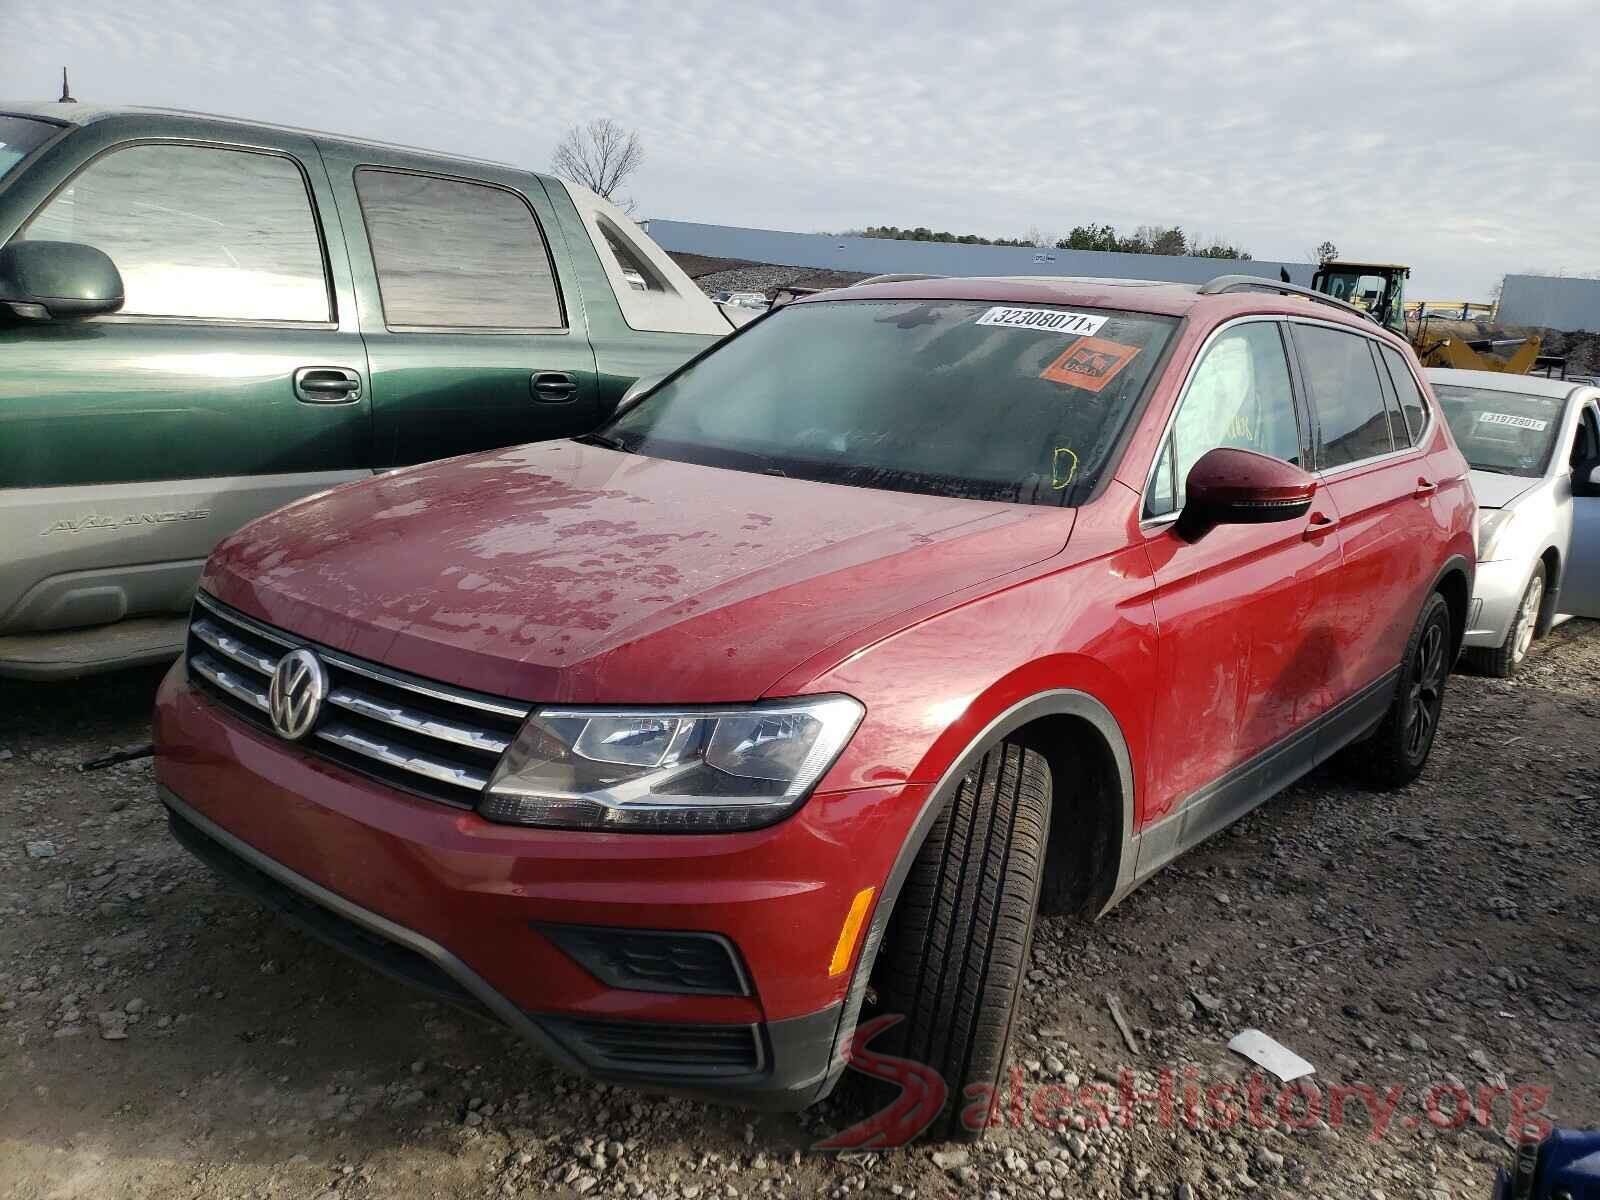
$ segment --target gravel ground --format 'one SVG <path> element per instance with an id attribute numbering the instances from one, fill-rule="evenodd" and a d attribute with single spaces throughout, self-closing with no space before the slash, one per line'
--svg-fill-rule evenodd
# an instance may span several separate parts
<path id="1" fill-rule="evenodd" d="M 805 267 L 759 264 L 741 264 L 727 268 L 696 275 L 695 282 L 709 295 L 721 290 L 734 291 L 761 292 L 771 299 L 779 288 L 794 286 L 820 288 L 844 287 L 868 277 L 867 273 L 839 271 Z"/>
<path id="2" fill-rule="evenodd" d="M 296 1198 L 625 1196 L 711 1200 L 716 1197 L 1277 1197 L 1485 1199 L 1511 1113 L 1510 1089 L 1549 1089 L 1542 1114 L 1572 1124 L 1600 1124 L 1600 625 L 1572 622 L 1543 643 L 1519 680 L 1453 679 L 1440 742 L 1424 779 L 1398 795 L 1367 794 L 1324 770 L 1180 861 L 1093 927 L 1053 918 L 1040 926 L 998 1127 L 978 1146 L 918 1146 L 882 1154 L 825 1155 L 809 1147 L 864 1114 L 855 1089 L 804 1116 L 751 1114 L 583 1083 L 551 1069 L 495 1028 L 409 995 L 313 943 L 224 886 L 167 839 L 147 760 L 80 774 L 78 762 L 145 739 L 155 673 L 131 673 L 64 686 L 0 685 L 0 1197 Z M 1261 1028 L 1314 1063 L 1319 1112 L 1275 1128 L 1279 1084 L 1270 1078 L 1258 1123 L 1247 1117 L 1249 1065 L 1224 1048 L 1246 1026 Z M 1158 1096 L 1161 1071 L 1174 1072 L 1177 1111 L 1165 1121 L 1155 1098 L 1121 1107 L 1122 1070 L 1135 1093 Z M 1491 1098 L 1492 1127 L 1457 1121 L 1453 1087 Z M 1355 1098 L 1333 1113 L 1334 1086 L 1373 1087 L 1382 1122 Z M 1227 1086 L 1218 1107 L 1186 1122 L 1184 1095 Z M 1135 1048 L 1124 1044 L 1105 995 L 1116 995 Z"/>

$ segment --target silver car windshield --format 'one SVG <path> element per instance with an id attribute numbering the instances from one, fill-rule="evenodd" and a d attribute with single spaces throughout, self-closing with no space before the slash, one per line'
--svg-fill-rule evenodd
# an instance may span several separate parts
<path id="1" fill-rule="evenodd" d="M 1473 469 L 1533 478 L 1542 476 L 1547 469 L 1560 428 L 1565 398 L 1435 383 L 1434 389 L 1460 450 Z"/>

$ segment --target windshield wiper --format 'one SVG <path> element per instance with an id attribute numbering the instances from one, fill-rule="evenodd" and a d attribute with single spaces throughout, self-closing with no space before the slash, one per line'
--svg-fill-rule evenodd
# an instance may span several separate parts
<path id="1" fill-rule="evenodd" d="M 631 449 L 619 439 L 607 434 L 596 432 L 591 432 L 576 436 L 572 440 L 585 444 L 594 445 L 624 453 L 634 453 Z"/>

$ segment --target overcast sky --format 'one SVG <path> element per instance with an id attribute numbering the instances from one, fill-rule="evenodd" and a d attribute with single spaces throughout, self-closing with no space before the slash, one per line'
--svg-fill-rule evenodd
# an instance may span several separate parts
<path id="1" fill-rule="evenodd" d="M 561 3 L 323 3 L 228 0 L 51 4 L 0 0 L 0 92 L 8 99 L 52 99 L 65 63 L 80 101 L 189 107 L 492 157 L 543 170 L 564 128 L 600 114 L 640 129 L 648 159 L 630 186 L 640 215 L 804 231 L 835 230 L 885 223 L 1016 237 L 1032 226 L 1061 235 L 1077 223 L 1180 224 L 1186 231 L 1225 236 L 1260 258 L 1301 260 L 1325 238 L 1347 256 L 1413 264 L 1412 296 L 1484 298 L 1505 271 L 1600 272 L 1600 13 L 1593 0 L 1472 6 L 1344 2 L 1335 7 L 1281 3 L 948 3 L 819 5 L 675 0 Z"/>

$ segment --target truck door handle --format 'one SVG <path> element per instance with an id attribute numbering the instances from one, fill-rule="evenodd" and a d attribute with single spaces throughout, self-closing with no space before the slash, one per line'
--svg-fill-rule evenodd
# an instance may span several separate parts
<path id="1" fill-rule="evenodd" d="M 1427 498 L 1437 491 L 1437 484 L 1423 477 L 1419 477 L 1415 489 L 1412 494 L 1414 498 Z"/>
<path id="2" fill-rule="evenodd" d="M 342 367 L 319 366 L 298 368 L 293 374 L 293 386 L 296 397 L 301 402 L 315 404 L 344 404 L 359 400 L 362 393 L 361 377 L 357 371 Z"/>
<path id="3" fill-rule="evenodd" d="M 1308 525 L 1303 534 L 1303 538 L 1308 541 L 1320 538 L 1332 532 L 1338 526 L 1338 518 L 1321 512 L 1313 512 L 1310 516 Z"/>
<path id="4" fill-rule="evenodd" d="M 531 393 L 536 400 L 547 403 L 568 403 L 576 397 L 578 389 L 577 381 L 570 374 L 555 372 L 540 372 L 533 375 L 530 382 Z"/>

